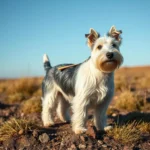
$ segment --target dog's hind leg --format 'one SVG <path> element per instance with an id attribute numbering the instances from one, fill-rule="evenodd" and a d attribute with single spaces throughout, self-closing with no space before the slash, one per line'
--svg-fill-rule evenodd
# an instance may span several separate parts
<path id="1" fill-rule="evenodd" d="M 45 127 L 46 127 L 50 126 L 54 124 L 53 113 L 53 111 L 56 107 L 57 103 L 57 98 L 56 100 L 57 95 L 57 91 L 55 89 L 51 89 L 53 90 L 49 93 L 45 94 L 45 95 L 42 101 L 42 106 L 43 104 L 42 111 L 42 120 Z"/>
<path id="2" fill-rule="evenodd" d="M 70 106 L 69 102 L 66 101 L 64 97 L 63 97 L 61 93 L 59 93 L 57 99 L 58 99 L 57 114 L 61 121 L 66 122 L 70 121 L 70 115 L 69 110 Z"/>

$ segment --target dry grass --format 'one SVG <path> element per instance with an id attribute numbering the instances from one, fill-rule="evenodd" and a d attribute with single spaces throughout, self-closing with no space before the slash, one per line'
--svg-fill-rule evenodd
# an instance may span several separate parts
<path id="1" fill-rule="evenodd" d="M 6 91 L 7 87 L 7 81 L 3 80 L 1 81 L 0 82 L 0 93 L 2 93 Z"/>
<path id="2" fill-rule="evenodd" d="M 8 95 L 6 99 L 7 103 L 11 104 L 21 102 L 26 98 L 23 93 L 13 93 L 15 94 Z"/>
<path id="3" fill-rule="evenodd" d="M 130 111 L 132 113 L 132 111 L 145 111 L 150 110 L 150 103 L 146 102 L 146 96 L 144 96 L 144 92 L 150 88 L 150 67 L 136 67 L 132 68 L 122 68 L 117 71 L 115 75 L 115 83 L 116 95 L 114 100 L 113 107 L 109 107 L 107 113 L 111 115 L 119 113 L 121 111 L 126 112 Z M 0 94 L 6 93 L 7 97 L 5 103 L 21 103 L 20 108 L 19 106 L 19 111 L 26 115 L 32 113 L 41 112 L 41 102 L 40 98 L 42 94 L 41 91 L 41 86 L 42 78 L 22 78 L 24 79 L 4 80 L 0 80 Z M 124 122 L 122 125 L 116 125 L 112 130 L 108 131 L 108 135 L 119 141 L 123 144 L 130 143 L 134 143 L 140 140 L 142 133 L 146 133 L 150 134 L 150 124 L 148 120 L 144 118 L 148 118 L 149 114 L 145 116 L 139 112 L 139 114 L 132 114 L 126 115 L 123 121 Z M 24 120 L 13 119 L 3 124 L 0 128 L 0 141 L 7 139 L 15 135 L 19 135 L 21 132 L 25 133 L 32 130 L 35 127 L 33 123 Z M 147 95 L 148 98 L 150 96 L 150 92 Z M 145 123 L 141 121 L 146 120 Z M 127 124 L 123 124 L 127 122 Z M 133 121 L 136 120 L 137 122 Z M 141 94 L 138 93 L 141 92 Z M 121 120 L 120 123 L 121 124 Z"/>
<path id="4" fill-rule="evenodd" d="M 118 126 L 120 125 L 115 125 L 115 126 L 111 131 L 110 129 L 107 133 L 109 137 L 110 136 L 114 138 L 116 140 L 122 143 L 123 144 L 129 144 L 137 142 L 142 139 L 142 138 L 141 134 L 142 135 L 146 133 L 150 134 L 150 123 L 140 121 L 138 122 L 134 121 L 130 123 L 127 123 L 127 124 L 120 126 L 122 125 Z"/>
<path id="5" fill-rule="evenodd" d="M 4 141 L 12 137 L 12 136 L 16 136 L 22 134 L 24 134 L 28 132 L 33 130 L 34 129 L 38 127 L 34 124 L 32 122 L 21 119 L 16 119 L 14 118 L 4 123 L 3 124 L 0 128 L 0 141 Z"/>
<path id="6" fill-rule="evenodd" d="M 130 90 L 133 87 L 137 89 L 143 89 L 150 88 L 150 68 L 149 66 L 145 66 L 143 67 L 135 67 L 129 68 L 125 67 L 120 69 L 117 71 L 116 70 L 115 77 L 115 86 L 116 91 Z"/>
<path id="7" fill-rule="evenodd" d="M 16 80 L 11 84 L 9 85 L 7 90 L 7 94 L 22 93 L 27 96 L 30 96 L 36 91 L 40 88 L 41 84 L 41 79 L 37 78 L 24 78 Z"/>
<path id="8" fill-rule="evenodd" d="M 139 132 L 146 133 L 150 134 L 150 122 L 147 123 L 143 122 L 139 124 L 138 124 L 137 128 L 141 131 Z"/>
<path id="9" fill-rule="evenodd" d="M 25 114 L 36 113 L 37 112 L 41 112 L 41 100 L 39 96 L 38 97 L 34 97 L 27 100 L 23 102 L 22 103 L 20 107 L 20 111 Z"/>
<path id="10" fill-rule="evenodd" d="M 117 98 L 115 105 L 116 108 L 119 109 L 123 109 L 129 111 L 138 111 L 142 110 L 142 109 L 144 106 L 144 98 L 139 95 L 136 94 L 127 90 L 127 91 L 122 92 Z"/>
<path id="11" fill-rule="evenodd" d="M 135 122 L 132 122 L 132 123 L 121 126 L 116 125 L 113 129 L 108 131 L 108 135 L 112 137 L 116 140 L 122 143 L 123 144 L 132 143 L 136 142 L 141 139 L 141 135 L 140 131 L 137 127 L 139 124 Z"/>
<path id="12" fill-rule="evenodd" d="M 0 95 L 2 94 L 6 94 L 7 96 L 6 101 L 11 104 L 14 103 L 22 102 L 24 100 L 29 98 L 34 95 L 35 96 L 41 96 L 41 88 L 42 78 L 20 78 L 22 79 L 5 80 L 1 80 L 0 83 Z"/>
<path id="13" fill-rule="evenodd" d="M 121 91 L 130 89 L 130 85 L 126 76 L 125 75 L 119 76 L 116 75 L 115 78 L 115 91 Z"/>

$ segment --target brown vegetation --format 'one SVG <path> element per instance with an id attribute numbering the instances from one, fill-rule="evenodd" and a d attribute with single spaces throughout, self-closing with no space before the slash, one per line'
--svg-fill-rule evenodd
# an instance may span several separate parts
<path id="1" fill-rule="evenodd" d="M 29 132 L 34 129 L 37 128 L 35 124 L 33 122 L 27 121 L 23 119 L 17 119 L 13 118 L 8 121 L 2 124 L 2 126 L 0 128 L 0 141 L 4 141 L 10 138 L 11 137 L 24 134 L 28 134 L 26 133 Z"/>
<path id="2" fill-rule="evenodd" d="M 55 149 L 60 149 L 61 146 L 65 149 L 72 147 L 80 149 L 80 147 L 84 147 L 86 150 L 90 146 L 90 142 L 93 147 L 88 149 L 94 149 L 102 148 L 102 145 L 107 145 L 107 148 L 122 149 L 128 145 L 130 150 L 134 147 L 138 147 L 140 149 L 146 149 L 150 140 L 150 67 L 148 66 L 146 67 L 122 68 L 116 71 L 115 78 L 115 95 L 113 100 L 107 112 L 108 116 L 108 124 L 111 124 L 113 126 L 112 130 L 107 131 L 104 135 L 102 133 L 102 138 L 101 143 L 95 134 L 95 130 L 91 128 L 92 121 L 89 120 L 90 127 L 88 127 L 92 132 L 91 137 L 83 134 L 82 138 L 73 134 L 70 124 L 61 124 L 58 118 L 56 116 L 55 119 L 57 125 L 48 129 L 44 129 L 40 132 L 45 132 L 52 139 L 47 143 L 51 144 L 50 148 Z M 34 129 L 39 128 L 34 125 L 42 126 L 41 117 L 41 86 L 42 78 L 23 78 L 21 79 L 0 80 L 0 141 L 8 140 L 10 138 L 19 137 L 24 135 L 32 137 L 32 133 Z M 48 146 L 40 143 L 41 149 L 42 149 Z M 35 140 L 39 143 L 38 134 Z M 63 141 L 67 142 L 63 145 L 62 143 Z M 3 142 L 0 143 L 3 148 Z M 47 135 L 43 134 L 42 138 Z M 131 149 L 131 142 L 133 146 Z M 115 142 L 115 146 L 113 145 Z"/>

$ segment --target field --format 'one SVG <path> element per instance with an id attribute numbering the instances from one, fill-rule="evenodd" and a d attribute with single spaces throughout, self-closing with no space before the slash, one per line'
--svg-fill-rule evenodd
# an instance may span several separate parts
<path id="1" fill-rule="evenodd" d="M 113 126 L 113 128 L 106 132 L 97 132 L 93 125 L 92 115 L 92 111 L 89 111 L 89 118 L 87 124 L 88 130 L 86 134 L 76 135 L 72 132 L 70 123 L 61 123 L 55 114 L 56 125 L 48 128 L 43 128 L 41 118 L 41 84 L 43 77 L 28 78 L 14 79 L 0 79 L 0 149 L 4 149 L 11 150 L 15 149 L 20 150 L 30 149 L 34 150 L 44 150 L 48 149 L 53 150 L 77 150 L 81 149 L 90 150 L 104 149 L 115 150 L 148 150 L 150 146 L 150 66 L 145 66 L 141 67 L 135 67 L 129 68 L 125 67 L 118 70 L 115 74 L 115 95 L 109 108 L 107 112 L 108 118 L 107 123 Z"/>

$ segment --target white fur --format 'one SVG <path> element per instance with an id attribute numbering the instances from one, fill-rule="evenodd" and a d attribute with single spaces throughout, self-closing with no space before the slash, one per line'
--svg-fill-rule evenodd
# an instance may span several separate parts
<path id="1" fill-rule="evenodd" d="M 70 117 L 69 110 L 70 106 L 69 102 L 68 102 L 70 98 L 65 94 L 62 91 L 57 85 L 58 84 L 54 83 L 53 87 L 50 91 L 50 92 L 46 94 L 45 98 L 42 98 L 42 119 L 44 126 L 48 127 L 49 126 L 53 125 L 54 123 L 54 118 L 53 113 L 56 109 L 57 107 L 57 111 L 58 117 L 59 117 L 61 121 L 66 122 L 70 121 Z M 68 98 L 69 99 L 64 99 L 64 97 Z M 48 84 L 47 86 L 49 86 Z"/>
<path id="2" fill-rule="evenodd" d="M 44 54 L 43 59 L 43 63 L 44 63 L 48 61 L 49 61 L 48 55 L 46 54 Z"/>
<path id="3" fill-rule="evenodd" d="M 88 109 L 90 108 L 94 109 L 94 124 L 98 130 L 103 130 L 106 126 L 106 111 L 114 93 L 114 74 L 113 72 L 109 73 L 105 73 L 96 67 L 96 60 L 106 61 L 107 60 L 106 53 L 109 52 L 113 52 L 114 54 L 114 59 L 119 59 L 119 66 L 123 60 L 123 58 L 120 53 L 119 50 L 120 43 L 115 40 L 114 38 L 108 37 L 103 37 L 97 39 L 91 53 L 91 58 L 87 61 L 82 64 L 79 69 L 77 73 L 75 88 L 75 96 L 73 97 L 70 95 L 65 94 L 61 88 L 54 82 L 53 87 L 45 97 L 43 101 L 43 107 L 42 118 L 44 125 L 45 126 L 49 125 L 54 124 L 52 113 L 53 109 L 57 107 L 57 113 L 59 117 L 62 121 L 67 121 L 70 119 L 69 112 L 69 107 L 71 104 L 73 114 L 71 119 L 73 131 L 77 134 L 78 134 L 82 133 L 86 131 L 86 127 L 87 113 Z M 104 45 L 103 46 L 102 50 L 97 50 L 97 46 L 100 44 Z M 118 47 L 118 49 L 112 47 L 112 43 L 115 43 Z M 44 62 L 48 60 L 48 56 L 44 54 Z"/>
<path id="4" fill-rule="evenodd" d="M 94 67 L 90 58 L 90 60 L 81 66 L 78 73 L 77 78 L 77 82 L 75 88 L 75 90 L 76 94 L 71 103 L 72 103 L 73 116 L 72 117 L 72 123 L 73 129 L 77 134 L 85 131 L 85 124 L 87 117 L 87 110 L 89 107 L 94 109 L 94 121 L 95 125 L 99 130 L 103 130 L 106 123 L 105 114 L 109 103 L 113 95 L 114 88 L 113 83 L 113 73 L 110 78 L 109 74 L 105 74 L 100 71 Z M 107 99 L 103 99 L 108 95 L 109 95 Z M 107 84 L 108 77 L 110 81 Z"/>
<path id="5" fill-rule="evenodd" d="M 91 59 L 84 63 L 83 63 L 79 69 L 77 77 L 77 81 L 75 87 L 75 97 L 72 97 L 65 94 L 55 82 L 53 90 L 48 93 L 44 99 L 43 104 L 42 121 L 43 119 L 44 126 L 49 126 L 54 124 L 53 115 L 52 117 L 53 107 L 55 110 L 57 105 L 57 113 L 59 117 L 63 122 L 68 121 L 70 119 L 68 111 L 69 111 L 69 107 L 68 102 L 72 105 L 72 109 L 73 113 L 71 121 L 72 121 L 72 125 L 73 129 L 76 134 L 79 134 L 86 131 L 85 122 L 86 124 L 87 116 L 87 111 L 89 107 L 94 109 L 94 123 L 98 130 L 103 130 L 105 125 L 106 125 L 106 118 L 105 114 L 110 101 L 113 95 L 114 86 L 113 85 L 113 73 L 112 75 L 103 73 L 97 69 L 95 67 L 93 64 Z M 63 97 L 59 95 L 56 94 L 60 93 L 64 96 Z M 109 82 L 106 81 L 109 80 Z"/>
<path id="6" fill-rule="evenodd" d="M 42 102 L 42 109 L 43 107 L 42 116 L 42 120 L 45 127 L 46 125 L 46 127 L 54 124 L 53 115 L 53 111 L 56 106 L 57 102 L 57 92 L 56 88 L 54 88 L 49 92 L 51 93 L 47 93 L 47 94 Z"/>

